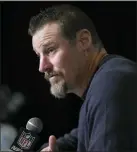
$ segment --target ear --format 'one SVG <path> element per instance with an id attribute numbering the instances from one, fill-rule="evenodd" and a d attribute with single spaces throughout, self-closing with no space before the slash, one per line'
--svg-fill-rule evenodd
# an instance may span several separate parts
<path id="1" fill-rule="evenodd" d="M 88 51 L 90 46 L 91 46 L 92 42 L 92 39 L 91 34 L 87 29 L 83 29 L 79 31 L 76 35 L 77 42 L 80 50 L 84 51 Z"/>

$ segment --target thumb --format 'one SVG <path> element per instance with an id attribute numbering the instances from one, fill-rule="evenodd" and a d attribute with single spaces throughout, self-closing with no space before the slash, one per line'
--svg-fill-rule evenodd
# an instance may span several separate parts
<path id="1" fill-rule="evenodd" d="M 49 148 L 53 151 L 55 147 L 56 141 L 56 137 L 52 135 L 49 137 Z"/>

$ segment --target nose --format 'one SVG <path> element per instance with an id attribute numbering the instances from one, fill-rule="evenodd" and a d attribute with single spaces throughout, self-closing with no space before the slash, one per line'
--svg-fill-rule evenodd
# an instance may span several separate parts
<path id="1" fill-rule="evenodd" d="M 39 68 L 39 72 L 43 73 L 47 71 L 52 68 L 52 65 L 49 60 L 48 57 L 44 56 L 41 56 L 40 59 Z"/>

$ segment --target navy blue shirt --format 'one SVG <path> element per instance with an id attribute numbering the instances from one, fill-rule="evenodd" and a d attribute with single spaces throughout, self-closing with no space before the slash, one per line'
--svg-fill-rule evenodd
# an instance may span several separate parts
<path id="1" fill-rule="evenodd" d="M 84 100 L 83 104 L 80 111 L 78 128 L 71 131 L 70 134 L 67 134 L 57 140 L 57 144 L 60 150 L 63 151 L 91 152 L 130 152 L 137 151 L 137 64 L 123 57 L 118 56 L 108 55 L 103 59 L 98 68 L 96 72 L 92 78 L 88 87 L 83 96 Z M 46 146 L 45 144 L 42 148 Z"/>

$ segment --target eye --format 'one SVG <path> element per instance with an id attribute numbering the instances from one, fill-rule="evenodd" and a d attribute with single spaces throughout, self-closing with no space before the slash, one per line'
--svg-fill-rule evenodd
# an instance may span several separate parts
<path id="1" fill-rule="evenodd" d="M 54 51 L 56 49 L 52 48 L 49 48 L 48 51 L 49 53 Z"/>
<path id="2" fill-rule="evenodd" d="M 48 48 L 48 49 L 44 51 L 44 54 L 49 55 L 53 54 L 56 50 L 54 47 L 50 47 L 52 48 Z"/>

